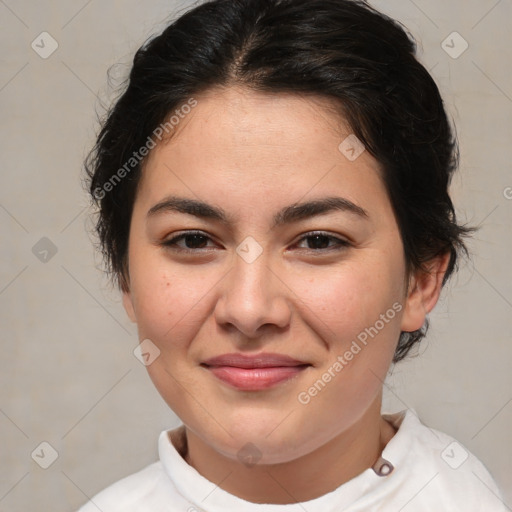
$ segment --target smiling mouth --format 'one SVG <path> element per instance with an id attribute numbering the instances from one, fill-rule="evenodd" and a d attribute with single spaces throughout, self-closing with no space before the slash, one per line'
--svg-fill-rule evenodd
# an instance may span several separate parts
<path id="1" fill-rule="evenodd" d="M 305 361 L 297 359 L 285 354 L 264 352 L 256 354 L 249 354 L 238 352 L 220 354 L 202 362 L 201 366 L 209 371 L 215 377 L 232 388 L 245 391 L 258 391 L 265 390 L 286 382 L 298 376 L 308 367 L 312 365 Z"/>
<path id="2" fill-rule="evenodd" d="M 277 385 L 285 382 L 297 376 L 305 370 L 311 364 L 304 364 L 284 366 L 274 366 L 242 367 L 223 365 L 213 365 L 201 364 L 201 366 L 207 369 L 217 378 L 231 386 L 237 389 L 247 391 L 256 391 L 268 389 Z"/>

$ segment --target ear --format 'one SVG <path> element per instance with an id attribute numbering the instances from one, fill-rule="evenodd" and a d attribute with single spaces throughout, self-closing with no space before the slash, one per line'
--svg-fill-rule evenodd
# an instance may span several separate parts
<path id="1" fill-rule="evenodd" d="M 136 317 L 132 299 L 130 291 L 123 291 L 122 298 L 123 305 L 126 312 L 128 316 L 132 322 L 136 323 Z"/>
<path id="2" fill-rule="evenodd" d="M 409 281 L 409 286 L 405 303 L 404 313 L 402 319 L 401 330 L 407 332 L 411 332 L 419 329 L 423 326 L 428 313 L 433 309 L 439 298 L 442 287 L 442 282 L 450 260 L 450 253 L 449 252 L 431 260 L 428 265 L 428 272 L 418 270 L 411 277 Z"/>

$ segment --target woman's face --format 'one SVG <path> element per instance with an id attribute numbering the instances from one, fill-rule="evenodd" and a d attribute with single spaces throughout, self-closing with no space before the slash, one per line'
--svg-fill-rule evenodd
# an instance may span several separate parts
<path id="1" fill-rule="evenodd" d="M 370 408 L 379 406 L 381 389 L 401 331 L 418 329 L 423 324 L 425 309 L 407 293 L 403 247 L 394 214 L 375 161 L 366 150 L 356 158 L 359 149 L 350 138 L 340 145 L 350 134 L 324 100 L 284 94 L 272 95 L 231 88 L 212 90 L 197 98 L 197 106 L 180 121 L 171 140 L 154 148 L 147 159 L 134 206 L 129 243 L 129 292 L 124 294 L 125 309 L 138 326 L 140 340 L 150 340 L 154 347 L 147 371 L 161 395 L 188 428 L 218 452 L 234 459 L 247 441 L 257 446 L 264 463 L 288 462 L 315 449 L 356 424 Z M 303 364 L 285 367 L 274 361 L 274 369 L 260 370 L 204 365 L 209 358 L 230 353 L 253 355 L 273 353 L 287 356 Z M 179 212 L 170 196 L 208 204 L 212 215 L 204 215 L 203 207 Z M 327 200 L 338 207 L 301 208 L 304 203 Z M 169 242 L 191 231 L 201 233 Z"/>

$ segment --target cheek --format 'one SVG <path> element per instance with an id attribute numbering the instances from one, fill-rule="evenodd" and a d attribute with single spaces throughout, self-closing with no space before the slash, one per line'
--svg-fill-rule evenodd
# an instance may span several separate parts
<path id="1" fill-rule="evenodd" d="M 319 275 L 303 284 L 300 292 L 306 306 L 303 311 L 309 310 L 308 317 L 315 333 L 325 333 L 328 341 L 328 352 L 322 360 L 315 374 L 300 391 L 297 400 L 308 407 L 308 411 L 325 420 L 325 425 L 348 426 L 353 419 L 361 414 L 380 392 L 391 362 L 400 332 L 400 322 L 403 306 L 400 301 L 400 287 L 393 280 L 393 274 L 382 264 L 368 261 L 363 264 L 347 265 L 325 277 Z"/>
<path id="2" fill-rule="evenodd" d="M 171 340 L 177 341 L 182 339 L 186 330 L 197 324 L 196 318 L 201 307 L 201 301 L 211 286 L 205 278 L 204 270 L 187 268 L 179 265 L 172 265 L 163 257 L 149 253 L 134 254 L 130 271 L 132 293 L 139 332 L 140 337 L 152 339 L 157 345 L 164 344 Z"/>
<path id="3" fill-rule="evenodd" d="M 400 297 L 400 289 L 394 281 L 389 272 L 376 262 L 367 261 L 350 263 L 341 266 L 337 269 L 319 269 L 315 272 L 315 276 L 305 280 L 297 276 L 291 287 L 310 312 L 309 315 L 321 331 L 326 331 L 333 344 L 342 345 L 353 339 L 367 328 L 374 325 L 379 319 L 381 314 L 385 314 Z M 398 323 L 396 316 L 392 310 L 392 318 L 386 318 L 386 332 L 388 325 Z"/>

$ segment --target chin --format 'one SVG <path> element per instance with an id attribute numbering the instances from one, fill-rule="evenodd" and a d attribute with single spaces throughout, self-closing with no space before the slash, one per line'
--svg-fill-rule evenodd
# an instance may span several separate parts
<path id="1" fill-rule="evenodd" d="M 252 415 L 250 419 L 246 416 L 244 422 L 235 422 L 229 425 L 224 425 L 229 434 L 221 429 L 221 438 L 211 443 L 220 452 L 229 458 L 241 460 L 245 457 L 258 459 L 258 464 L 275 464 L 288 462 L 305 455 L 314 448 L 315 441 L 308 432 L 302 432 L 291 422 L 287 423 L 282 421 L 286 415 L 281 414 L 269 417 L 259 420 Z M 322 445 L 322 441 L 318 441 L 318 445 Z"/>
<path id="2" fill-rule="evenodd" d="M 256 464 L 261 465 L 280 464 L 289 462 L 299 458 L 308 452 L 304 445 L 300 443 L 300 440 L 293 439 L 290 445 L 290 438 L 286 439 L 279 437 L 274 438 L 264 436 L 260 438 L 255 436 L 246 435 L 241 438 L 231 438 L 228 446 L 214 446 L 218 451 L 227 457 L 236 460 L 249 467 Z"/>

